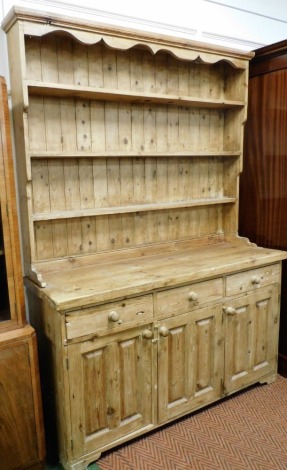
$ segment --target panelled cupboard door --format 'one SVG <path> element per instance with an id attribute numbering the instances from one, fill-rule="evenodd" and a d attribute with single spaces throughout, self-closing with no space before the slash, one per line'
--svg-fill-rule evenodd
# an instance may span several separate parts
<path id="1" fill-rule="evenodd" d="M 149 324 L 126 331 L 68 346 L 70 388 L 73 453 L 75 459 L 84 454 L 92 451 L 148 426 L 152 423 L 152 344 L 151 340 L 152 332 Z"/>
<path id="2" fill-rule="evenodd" d="M 185 314 L 162 321 L 159 326 L 158 355 L 158 401 L 159 422 L 163 422 L 181 415 L 210 402 L 221 396 L 223 371 L 223 349 L 222 304 Z"/>
<path id="3" fill-rule="evenodd" d="M 276 372 L 277 368 L 278 327 L 279 323 L 278 303 L 279 295 L 277 286 L 273 286 L 268 288 L 259 290 L 255 293 L 231 300 L 225 310 L 226 314 L 225 378 L 225 389 L 226 393 L 241 389 L 243 387 L 258 380 L 266 374 Z"/>

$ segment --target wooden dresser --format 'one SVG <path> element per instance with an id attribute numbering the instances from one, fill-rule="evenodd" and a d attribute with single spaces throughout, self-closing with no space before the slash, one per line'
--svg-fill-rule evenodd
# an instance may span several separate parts
<path id="1" fill-rule="evenodd" d="M 268 247 L 278 249 L 287 249 L 287 131 L 287 40 L 256 50 L 255 55 L 250 64 L 249 98 L 248 117 L 245 129 L 243 173 L 240 182 L 240 204 L 239 233 L 249 237 L 253 242 Z M 282 265 L 282 282 L 281 313 L 279 347 L 279 371 L 287 377 L 287 343 L 286 339 L 287 323 L 287 265 L 285 260 Z"/>
<path id="2" fill-rule="evenodd" d="M 276 378 L 281 270 L 281 261 L 287 254 L 278 250 L 260 248 L 238 236 L 238 197 L 242 155 L 243 127 L 246 116 L 249 54 L 172 38 L 131 31 L 15 8 L 3 22 L 9 43 L 13 108 L 16 138 L 26 280 L 30 317 L 39 339 L 46 405 L 50 417 L 55 416 L 56 424 L 49 434 L 57 434 L 60 460 L 65 469 L 81 470 L 99 457 L 102 452 L 256 382 L 271 382 Z"/>
<path id="3" fill-rule="evenodd" d="M 29 468 L 41 468 L 45 450 L 44 443 L 44 429 L 42 419 L 42 411 L 36 339 L 34 329 L 26 323 L 23 280 L 22 276 L 15 191 L 9 115 L 6 84 L 4 78 L 0 76 L 0 245 L 0 462 L 1 470 L 11 470 Z"/>

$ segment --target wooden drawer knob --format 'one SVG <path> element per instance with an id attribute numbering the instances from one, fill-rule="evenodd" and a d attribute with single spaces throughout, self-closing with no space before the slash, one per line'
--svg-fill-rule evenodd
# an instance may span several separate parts
<path id="1" fill-rule="evenodd" d="M 163 326 L 159 328 L 159 334 L 164 337 L 165 337 L 169 335 L 169 329 Z"/>
<path id="2" fill-rule="evenodd" d="M 260 276 L 253 275 L 251 281 L 252 279 L 252 284 L 258 284 L 256 285 L 260 284 L 261 278 L 260 280 Z"/>
<path id="3" fill-rule="evenodd" d="M 193 301 L 197 301 L 198 299 L 198 294 L 196 292 L 192 291 L 190 293 L 189 291 L 188 298 L 189 300 Z"/>
<path id="4" fill-rule="evenodd" d="M 146 339 L 151 339 L 153 336 L 153 334 L 151 330 L 147 329 L 143 331 L 142 337 Z"/>
<path id="5" fill-rule="evenodd" d="M 111 311 L 108 316 L 109 321 L 114 322 L 118 322 L 120 318 L 120 317 L 119 313 L 115 311 Z"/>
<path id="6" fill-rule="evenodd" d="M 226 314 L 230 316 L 234 316 L 236 313 L 236 309 L 233 307 L 227 307 L 225 311 L 226 311 Z"/>

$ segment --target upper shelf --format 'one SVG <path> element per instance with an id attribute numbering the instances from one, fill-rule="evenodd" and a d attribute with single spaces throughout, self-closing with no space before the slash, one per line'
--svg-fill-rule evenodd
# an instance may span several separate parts
<path id="1" fill-rule="evenodd" d="M 200 98 L 188 96 L 181 96 L 170 94 L 149 93 L 143 92 L 125 91 L 110 89 L 63 84 L 42 82 L 28 80 L 24 82 L 28 88 L 28 93 L 31 95 L 50 96 L 63 98 L 64 97 L 70 97 L 84 99 L 90 99 L 108 101 L 121 101 L 141 103 L 161 103 L 171 105 L 207 108 L 226 109 L 230 108 L 243 107 L 246 102 L 239 100 L 232 100 L 209 98 Z"/>

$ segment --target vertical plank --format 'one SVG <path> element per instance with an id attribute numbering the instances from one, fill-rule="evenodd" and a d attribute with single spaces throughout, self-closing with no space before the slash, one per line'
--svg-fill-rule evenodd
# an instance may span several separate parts
<path id="1" fill-rule="evenodd" d="M 167 54 L 167 92 L 168 94 L 172 94 L 179 95 L 179 79 L 178 66 L 178 62 L 174 57 L 169 54 Z"/>
<path id="2" fill-rule="evenodd" d="M 42 81 L 47 82 L 58 83 L 58 60 L 56 43 L 56 39 L 50 36 L 43 36 L 41 40 L 41 50 L 42 72 Z"/>
<path id="3" fill-rule="evenodd" d="M 106 389 L 107 405 L 107 420 L 109 429 L 114 429 L 120 425 L 120 413 L 121 409 L 120 404 L 121 399 L 120 392 L 120 357 L 119 344 L 116 342 L 111 342 L 106 347 L 106 384 L 108 384 Z"/>
<path id="4" fill-rule="evenodd" d="M 36 245 L 36 252 L 38 260 L 47 260 L 53 258 L 53 244 L 51 221 L 47 221 L 45 222 L 39 222 L 34 224 L 34 229 Z"/>
<path id="5" fill-rule="evenodd" d="M 144 51 L 142 57 L 142 65 L 143 87 L 143 91 L 148 92 L 154 93 L 156 88 L 156 77 L 155 60 L 155 56 L 151 55 L 152 54 L 148 51 Z"/>
<path id="6" fill-rule="evenodd" d="M 103 75 L 103 47 L 104 47 L 102 43 L 98 43 L 88 47 L 88 68 L 89 82 L 89 86 L 102 88 L 104 86 Z"/>
<path id="7" fill-rule="evenodd" d="M 35 152 L 47 149 L 46 138 L 45 122 L 45 118 L 44 101 L 42 97 L 30 96 L 30 104 L 28 112 L 28 121 L 29 143 L 30 151 Z"/>
<path id="8" fill-rule="evenodd" d="M 127 103 L 119 103 L 118 111 L 119 129 L 119 145 L 118 149 L 121 151 L 125 151 L 128 153 L 132 148 L 133 141 L 132 138 L 132 118 L 131 105 Z"/>
<path id="9" fill-rule="evenodd" d="M 60 99 L 60 110 L 61 132 L 61 136 L 62 150 L 65 152 L 77 152 L 77 139 L 76 116 L 75 103 L 74 99 L 70 98 Z"/>
<path id="10" fill-rule="evenodd" d="M 48 164 L 47 160 L 34 160 L 32 167 L 32 182 L 33 204 L 33 213 L 39 213 L 50 212 L 51 208 L 50 204 L 49 189 L 49 179 Z"/>
<path id="11" fill-rule="evenodd" d="M 190 79 L 189 86 L 190 92 L 190 96 L 199 98 L 200 96 L 200 79 L 201 81 L 200 74 L 200 66 L 197 64 L 191 64 L 189 77 Z"/>
<path id="12" fill-rule="evenodd" d="M 248 341 L 249 339 L 246 333 L 246 326 L 248 321 L 249 313 L 248 311 L 250 307 L 246 305 L 236 309 L 236 319 L 234 325 L 234 332 L 233 343 L 234 347 L 233 352 L 233 371 L 234 375 L 243 371 L 248 370 Z"/>
<path id="13" fill-rule="evenodd" d="M 95 193 L 94 186 L 93 163 L 92 159 L 84 158 L 79 159 L 79 175 L 80 197 L 80 204 L 81 209 L 90 209 L 95 207 L 95 198 L 94 200 Z M 81 222 L 82 228 L 82 239 L 83 253 L 88 253 L 93 252 L 96 248 L 96 221 L 94 217 L 84 217 Z"/>
<path id="14" fill-rule="evenodd" d="M 62 139 L 62 149 L 66 152 L 72 152 L 77 150 L 77 137 L 76 126 L 75 103 L 74 98 L 60 99 L 60 110 Z M 60 252 L 62 249 L 62 256 L 66 256 L 72 253 L 70 248 L 70 244 L 69 240 L 73 240 L 73 234 L 68 231 L 76 229 L 76 233 L 80 232 L 79 224 L 73 220 L 68 223 L 65 219 L 61 221 L 58 221 L 57 225 L 53 223 L 55 252 L 58 252 L 60 257 Z M 72 177 L 74 174 L 77 178 L 77 171 L 71 171 L 71 167 L 75 167 L 76 160 L 72 159 L 64 159 L 63 164 L 63 183 L 64 187 L 63 208 L 67 210 L 78 207 L 76 205 L 77 191 L 75 197 L 73 195 L 74 186 Z M 69 42 L 63 43 L 63 54 L 65 50 L 67 55 L 67 60 L 71 57 L 70 55 L 71 51 Z M 66 80 L 73 81 L 73 75 L 69 67 L 62 71 L 63 75 L 66 73 Z"/>
<path id="15" fill-rule="evenodd" d="M 169 348 L 169 359 L 168 402 L 170 404 L 175 401 L 186 397 L 185 382 L 186 372 L 185 368 L 186 360 L 185 356 L 186 350 L 186 325 L 170 329 L 170 334 L 168 338 Z"/>
<path id="16" fill-rule="evenodd" d="M 85 429 L 86 435 L 89 435 L 107 427 L 107 417 L 106 413 L 107 407 L 106 392 L 106 371 L 105 348 L 99 348 L 99 349 L 86 354 L 83 357 L 83 378 L 84 382 L 83 387 L 85 398 L 84 403 L 90 405 L 84 407 L 85 419 Z M 96 397 L 102 397 L 99 399 Z"/>
<path id="17" fill-rule="evenodd" d="M 94 152 L 100 152 L 106 150 L 106 138 L 109 138 L 108 133 L 106 137 L 105 113 L 105 103 L 98 101 L 90 101 L 90 118 L 91 146 L 91 150 Z"/>
<path id="18" fill-rule="evenodd" d="M 133 163 L 131 158 L 120 158 L 120 170 L 121 192 L 121 201 L 120 201 L 122 205 L 131 205 L 134 203 L 133 190 Z M 135 239 L 134 214 L 133 213 L 129 214 L 122 214 L 123 239 L 123 244 L 128 247 L 133 245 L 135 243 Z"/>
<path id="19" fill-rule="evenodd" d="M 155 92 L 158 93 L 166 94 L 167 92 L 167 58 L 166 54 L 159 52 L 158 52 L 155 57 Z"/>
<path id="20" fill-rule="evenodd" d="M 74 80 L 74 84 L 81 86 L 87 86 L 89 83 L 89 74 L 88 57 L 88 53 L 87 46 L 76 41 L 73 41 L 73 58 Z"/>
<path id="21" fill-rule="evenodd" d="M 184 61 L 178 61 L 178 92 L 179 96 L 189 96 L 190 94 L 190 62 Z"/>
<path id="22" fill-rule="evenodd" d="M 78 161 L 72 158 L 65 160 L 64 170 L 65 184 L 65 196 L 66 210 L 72 210 L 79 207 L 80 196 L 79 175 L 79 168 Z M 81 221 L 78 219 L 67 219 L 67 236 L 68 254 L 71 255 L 76 254 L 81 252 L 82 242 L 82 230 Z"/>
<path id="23" fill-rule="evenodd" d="M 103 81 L 104 87 L 108 88 L 109 89 L 117 89 L 117 59 L 116 52 L 115 50 L 104 47 L 103 50 Z"/>
<path id="24" fill-rule="evenodd" d="M 26 64 L 26 69 L 27 79 L 41 81 L 42 79 L 41 53 L 41 48 L 40 39 L 35 37 L 30 36 L 26 36 L 25 39 Z"/>
<path id="25" fill-rule="evenodd" d="M 73 56 L 72 53 L 72 40 L 66 37 L 62 37 L 58 39 L 58 48 L 57 46 L 58 54 L 58 66 L 59 82 L 66 84 L 74 84 Z"/>
<path id="26" fill-rule="evenodd" d="M 58 219 L 60 220 L 55 220 L 51 221 L 51 226 L 53 241 L 53 257 L 56 258 L 67 256 L 68 252 L 67 239 L 67 224 L 65 219 Z M 64 203 L 64 198 L 63 201 Z"/>
<path id="27" fill-rule="evenodd" d="M 199 84 L 199 89 L 200 87 L 199 93 L 200 97 L 205 98 L 210 98 L 210 65 L 205 64 L 201 64 L 198 66 L 199 70 L 199 75 L 200 79 Z"/>
<path id="28" fill-rule="evenodd" d="M 212 384 L 210 382 L 212 377 L 211 375 L 212 361 L 212 352 L 213 346 L 212 341 L 213 335 L 212 322 L 211 318 L 205 318 L 201 320 L 196 322 L 198 344 L 197 345 L 197 379 L 196 381 L 197 391 L 200 391 Z"/>
<path id="29" fill-rule="evenodd" d="M 130 58 L 130 75 L 131 89 L 136 92 L 137 91 L 143 91 L 143 52 L 140 50 L 135 49 L 131 49 L 129 54 Z"/>
<path id="30" fill-rule="evenodd" d="M 91 137 L 90 114 L 90 110 L 89 101 L 85 100 L 79 100 L 81 99 L 75 101 L 76 113 L 77 149 L 80 151 L 91 151 Z"/>
<path id="31" fill-rule="evenodd" d="M 116 59 L 117 61 L 117 85 L 118 89 L 128 91 L 131 89 L 131 83 L 130 64 L 130 60 L 129 53 L 126 52 L 128 51 L 122 51 L 118 50 Z"/>
<path id="32" fill-rule="evenodd" d="M 256 333 L 255 335 L 254 348 L 254 366 L 257 366 L 263 363 L 267 360 L 268 346 L 267 342 L 268 340 L 268 311 L 270 308 L 268 304 L 269 299 L 265 299 L 256 303 L 255 310 L 255 317 L 254 321 L 255 325 L 253 327 Z"/>
<path id="33" fill-rule="evenodd" d="M 106 150 L 111 152 L 116 151 L 119 147 L 119 114 L 118 103 L 110 102 L 105 102 L 105 134 Z"/>
<path id="34" fill-rule="evenodd" d="M 62 152 L 62 138 L 61 129 L 60 108 L 60 104 L 59 99 L 52 98 L 48 97 L 44 97 L 44 110 L 45 128 L 47 148 L 48 151 L 57 151 Z"/>
<path id="35" fill-rule="evenodd" d="M 107 160 L 107 177 L 108 199 L 109 206 L 118 206 L 120 201 L 121 187 L 119 158 L 111 158 Z M 123 235 L 122 218 L 121 214 L 114 215 L 108 216 L 109 224 L 109 231 L 110 249 L 113 250 L 121 248 L 122 246 Z"/>
<path id="36" fill-rule="evenodd" d="M 119 367 L 121 372 L 120 376 L 121 416 L 121 421 L 122 421 L 136 414 L 138 410 L 137 395 L 137 382 L 138 378 L 137 369 L 137 344 L 138 338 L 132 338 L 119 343 Z"/>

